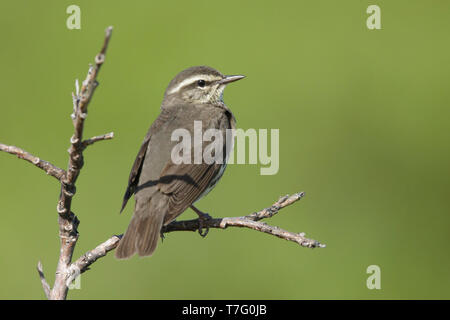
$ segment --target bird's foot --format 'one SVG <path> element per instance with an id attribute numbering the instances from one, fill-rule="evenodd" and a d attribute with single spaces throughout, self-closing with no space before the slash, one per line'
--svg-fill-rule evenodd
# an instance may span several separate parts
<path id="1" fill-rule="evenodd" d="M 204 225 L 205 224 L 206 224 L 208 220 L 212 219 L 212 218 L 208 213 L 204 213 L 201 215 L 199 215 L 199 227 L 198 231 L 201 237 L 205 238 L 209 231 L 209 227 L 207 224 L 205 231 L 203 231 Z"/>
<path id="2" fill-rule="evenodd" d="M 209 231 L 209 226 L 207 225 L 207 221 L 211 220 L 212 218 L 208 213 L 204 213 L 193 206 L 190 207 L 196 212 L 199 217 L 198 220 L 199 220 L 199 224 L 198 231 L 201 237 L 205 238 Z M 206 223 L 206 227 L 205 231 L 203 230 Z"/>

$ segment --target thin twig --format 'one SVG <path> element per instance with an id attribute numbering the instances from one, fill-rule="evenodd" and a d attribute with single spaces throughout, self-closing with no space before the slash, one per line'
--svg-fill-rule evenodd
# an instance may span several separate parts
<path id="1" fill-rule="evenodd" d="M 37 270 L 39 274 L 40 278 L 43 288 L 45 294 L 48 300 L 50 297 L 50 293 L 51 289 L 45 278 L 44 272 L 43 271 L 43 267 L 41 261 L 39 261 L 37 266 Z"/>
<path id="2" fill-rule="evenodd" d="M 283 197 L 282 197 L 270 207 L 264 209 L 258 212 L 253 213 L 247 216 L 246 217 L 246 218 L 251 220 L 258 221 L 265 218 L 270 218 L 277 214 L 279 210 L 292 204 L 304 197 L 305 193 L 304 192 L 300 192 L 292 195 L 291 196 L 287 195 Z"/>
<path id="3" fill-rule="evenodd" d="M 110 133 L 98 136 L 95 136 L 89 139 L 83 141 L 82 146 L 83 149 L 87 148 L 86 147 L 99 141 L 114 139 L 114 134 L 115 133 L 111 132 Z"/>
<path id="4" fill-rule="evenodd" d="M 20 148 L 14 146 L 10 146 L 0 143 L 0 150 L 17 156 L 18 158 L 23 159 L 33 164 L 39 168 L 45 171 L 47 175 L 49 175 L 55 178 L 60 181 L 65 174 L 64 170 L 50 163 L 39 158 Z"/>
<path id="5" fill-rule="evenodd" d="M 85 272 L 85 271 L 89 270 L 89 266 L 95 262 L 98 259 L 105 256 L 108 252 L 116 248 L 122 236 L 123 235 L 114 235 L 106 241 L 96 247 L 92 250 L 87 252 L 76 261 L 73 264 L 77 266 L 81 273 Z"/>

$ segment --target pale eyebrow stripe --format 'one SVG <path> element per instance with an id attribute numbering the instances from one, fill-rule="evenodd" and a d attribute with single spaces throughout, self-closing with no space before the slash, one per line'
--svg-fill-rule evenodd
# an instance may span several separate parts
<path id="1" fill-rule="evenodd" d="M 184 80 L 180 83 L 174 88 L 168 92 L 168 94 L 172 94 L 178 91 L 183 87 L 187 86 L 199 80 L 212 81 L 216 80 L 220 80 L 220 78 L 215 76 L 207 75 L 194 75 L 196 76 L 192 76 Z"/>

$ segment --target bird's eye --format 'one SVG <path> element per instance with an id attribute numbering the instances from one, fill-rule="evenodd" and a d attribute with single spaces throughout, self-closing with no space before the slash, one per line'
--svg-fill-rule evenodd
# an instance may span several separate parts
<path id="1" fill-rule="evenodd" d="M 206 83 L 205 80 L 198 80 L 197 85 L 198 83 L 198 86 L 203 88 L 204 87 Z"/>

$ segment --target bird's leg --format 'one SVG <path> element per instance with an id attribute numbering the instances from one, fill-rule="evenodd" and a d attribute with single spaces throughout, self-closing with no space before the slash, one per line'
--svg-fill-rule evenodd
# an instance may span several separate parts
<path id="1" fill-rule="evenodd" d="M 206 237 L 209 231 L 209 227 L 207 225 L 206 230 L 203 234 L 203 225 L 204 223 L 213 218 L 207 213 L 205 213 L 196 208 L 196 207 L 192 205 L 190 206 L 193 211 L 196 212 L 199 217 L 199 230 L 198 228 L 199 233 L 202 237 Z"/>

